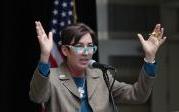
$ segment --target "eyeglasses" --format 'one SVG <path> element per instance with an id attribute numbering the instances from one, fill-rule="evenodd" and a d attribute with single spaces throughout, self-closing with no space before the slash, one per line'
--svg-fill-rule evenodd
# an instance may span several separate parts
<path id="1" fill-rule="evenodd" d="M 85 46 L 80 44 L 78 44 L 73 46 L 71 45 L 64 45 L 66 46 L 73 50 L 74 52 L 78 54 L 87 53 L 93 53 L 94 54 L 97 50 L 97 46 L 92 44 L 92 45 Z"/>

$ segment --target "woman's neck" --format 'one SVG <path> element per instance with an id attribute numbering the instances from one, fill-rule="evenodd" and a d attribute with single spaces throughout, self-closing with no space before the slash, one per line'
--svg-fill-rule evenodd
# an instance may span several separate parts
<path id="1" fill-rule="evenodd" d="M 80 70 L 76 69 L 72 66 L 69 64 L 67 64 L 68 69 L 73 77 L 84 77 L 84 74 L 85 70 Z"/>

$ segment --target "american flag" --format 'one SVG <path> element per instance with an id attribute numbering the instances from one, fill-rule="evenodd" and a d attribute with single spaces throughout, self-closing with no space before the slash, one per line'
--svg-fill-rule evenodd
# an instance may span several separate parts
<path id="1" fill-rule="evenodd" d="M 76 18 L 75 4 L 75 0 L 54 0 L 53 5 L 52 15 L 51 26 L 51 30 L 53 34 L 53 38 L 54 42 L 52 52 L 51 50 L 51 55 L 49 61 L 51 67 L 58 67 L 61 63 L 63 60 L 62 55 L 61 57 L 60 49 L 58 48 L 60 40 L 60 33 L 63 28 L 67 25 L 69 25 L 75 22 Z M 44 103 L 42 103 L 39 109 L 39 112 L 46 112 L 46 109 Z"/>
<path id="2" fill-rule="evenodd" d="M 52 51 L 51 50 L 51 55 L 49 61 L 51 65 L 51 67 L 58 67 L 63 60 L 62 56 L 61 56 L 59 48 L 58 50 L 58 45 L 60 41 L 60 33 L 63 28 L 67 25 L 71 24 L 75 22 L 75 3 L 74 1 L 76 0 L 54 0 L 53 6 L 54 5 L 52 12 L 51 29 L 51 30 L 53 34 L 54 45 Z"/>

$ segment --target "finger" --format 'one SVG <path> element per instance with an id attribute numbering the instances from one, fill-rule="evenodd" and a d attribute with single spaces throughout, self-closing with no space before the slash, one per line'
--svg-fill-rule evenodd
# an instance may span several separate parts
<path id="1" fill-rule="evenodd" d="M 137 34 L 138 37 L 142 45 L 143 45 L 145 41 L 142 35 L 141 34 Z"/>
<path id="2" fill-rule="evenodd" d="M 38 22 L 40 31 L 42 34 L 46 34 L 42 25 L 41 22 Z"/>
<path id="3" fill-rule="evenodd" d="M 38 22 L 37 20 L 36 25 L 38 36 L 42 36 L 43 34 L 41 27 L 41 25 L 39 21 Z"/>
<path id="4" fill-rule="evenodd" d="M 164 31 L 164 28 L 161 28 L 160 35 L 159 34 L 158 39 L 162 39 Z"/>
<path id="5" fill-rule="evenodd" d="M 164 30 L 164 28 L 161 28 L 161 36 L 163 36 Z"/>
<path id="6" fill-rule="evenodd" d="M 39 32 L 39 36 L 43 35 L 43 33 L 41 27 L 42 27 L 40 22 L 38 20 L 37 25 L 37 27 Z"/>
<path id="7" fill-rule="evenodd" d="M 161 45 L 165 42 L 167 37 L 163 37 L 160 41 L 160 45 Z"/>
<path id="8" fill-rule="evenodd" d="M 49 32 L 48 36 L 50 41 L 52 42 L 53 40 L 53 33 L 51 32 Z"/>
<path id="9" fill-rule="evenodd" d="M 160 24 L 156 24 L 155 28 L 154 28 L 153 32 L 160 32 L 161 25 Z"/>
<path id="10" fill-rule="evenodd" d="M 39 24 L 36 20 L 35 25 L 36 23 L 36 28 L 37 36 L 39 40 L 43 39 L 43 37 L 40 31 L 39 26 Z"/>
<path id="11" fill-rule="evenodd" d="M 160 32 L 161 28 L 161 24 L 157 24 L 156 27 L 156 32 Z"/>
<path id="12" fill-rule="evenodd" d="M 41 24 L 38 20 L 36 23 L 36 25 L 37 33 L 40 39 L 46 39 L 47 38 L 46 33 L 45 33 Z"/>
<path id="13" fill-rule="evenodd" d="M 155 30 L 151 33 L 151 37 L 152 36 L 156 38 L 161 39 L 163 34 L 164 29 L 162 27 L 161 29 L 161 24 L 157 24 L 154 29 Z"/>
<path id="14" fill-rule="evenodd" d="M 39 22 L 35 21 L 36 29 L 37 35 L 40 35 L 38 23 Z"/>

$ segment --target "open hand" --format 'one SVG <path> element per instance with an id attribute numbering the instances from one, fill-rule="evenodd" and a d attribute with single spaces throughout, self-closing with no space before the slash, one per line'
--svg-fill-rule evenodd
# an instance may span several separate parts
<path id="1" fill-rule="evenodd" d="M 166 38 L 167 37 L 163 37 L 164 29 L 163 27 L 162 29 L 160 24 L 157 24 L 154 29 L 153 32 L 152 32 L 147 40 L 144 40 L 143 36 L 140 34 L 138 34 L 138 37 L 142 45 L 143 49 L 145 53 L 145 58 L 148 60 L 153 61 L 155 58 L 156 53 L 160 46 L 161 45 L 165 42 Z"/>
<path id="2" fill-rule="evenodd" d="M 41 57 L 46 57 L 47 59 L 45 60 L 49 60 L 48 59 L 50 55 L 50 53 L 52 49 L 53 45 L 52 32 L 49 32 L 48 37 L 46 34 L 41 23 L 38 21 L 35 22 L 37 35 L 41 50 Z"/>

